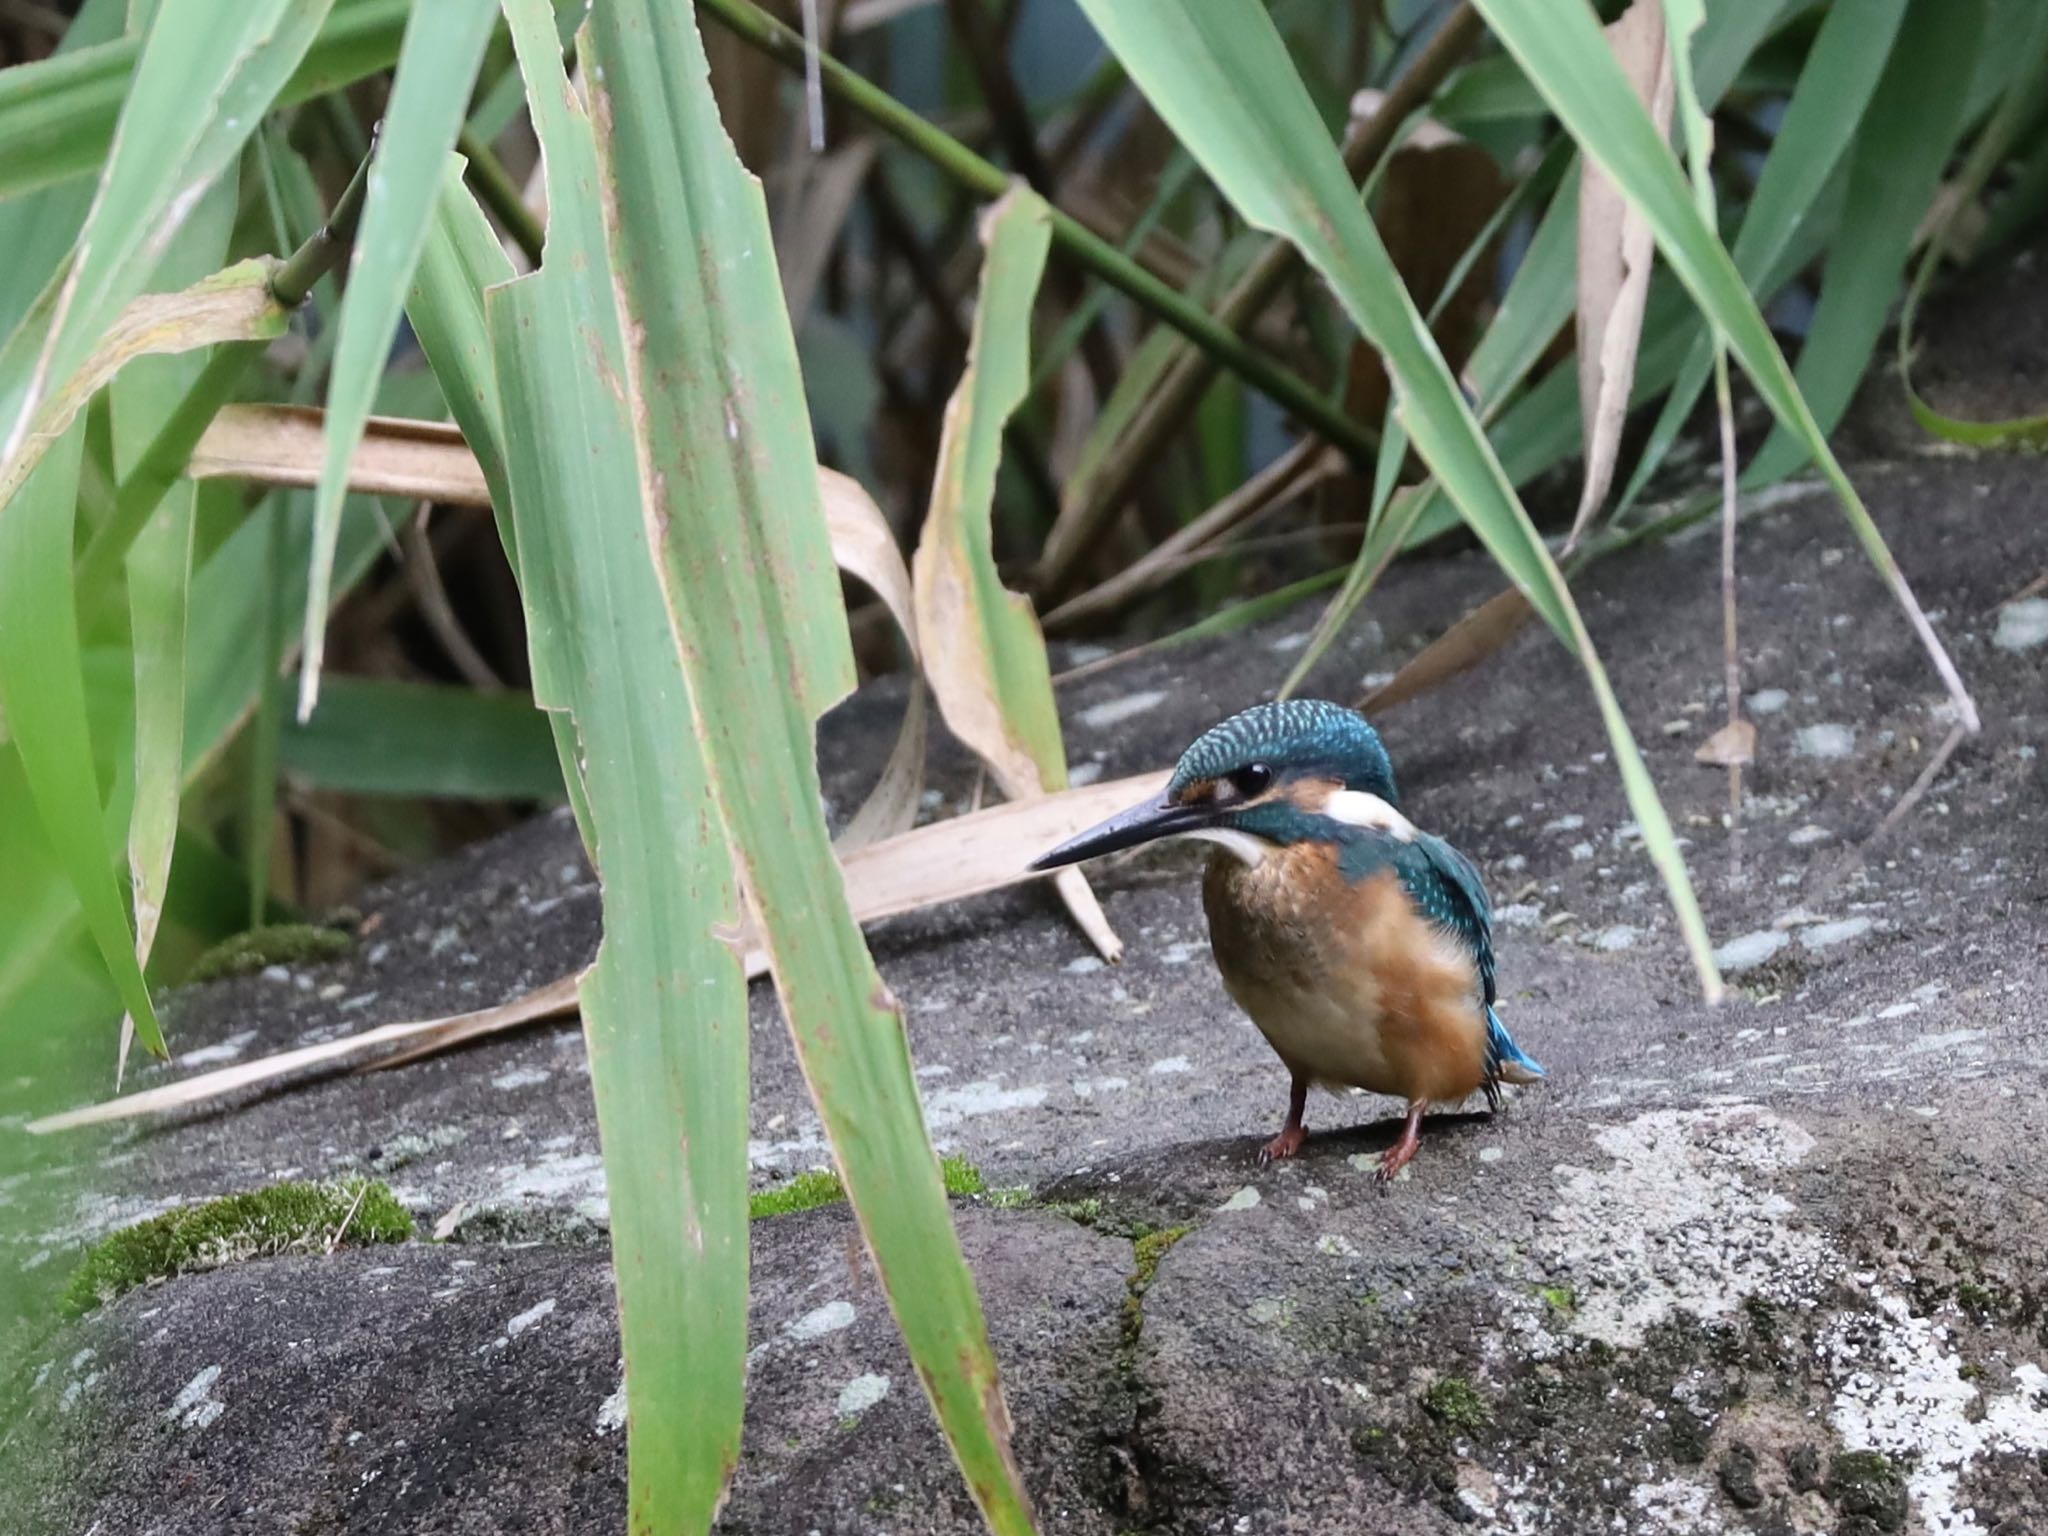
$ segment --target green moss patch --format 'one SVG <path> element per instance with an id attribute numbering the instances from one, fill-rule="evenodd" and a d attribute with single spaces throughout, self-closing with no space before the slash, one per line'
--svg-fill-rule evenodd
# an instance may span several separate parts
<path id="1" fill-rule="evenodd" d="M 109 1235 L 91 1248 L 75 1272 L 61 1303 L 66 1316 L 80 1316 L 138 1286 L 190 1272 L 211 1269 L 252 1258 L 327 1250 L 329 1246 L 403 1242 L 413 1235 L 413 1220 L 384 1182 L 356 1179 L 330 1183 L 288 1182 L 173 1210 Z"/>
<path id="2" fill-rule="evenodd" d="M 1482 1428 L 1491 1421 L 1492 1413 L 1484 1398 L 1472 1383 L 1460 1376 L 1444 1375 L 1433 1382 L 1421 1396 L 1422 1407 L 1432 1418 L 1452 1429 L 1469 1432 Z"/>
<path id="3" fill-rule="evenodd" d="M 1133 1269 L 1126 1281 L 1127 1294 L 1123 1307 L 1122 1330 L 1125 1349 L 1134 1349 L 1143 1328 L 1143 1300 L 1166 1253 L 1195 1228 L 1191 1223 L 1145 1233 L 1133 1241 Z"/>
<path id="4" fill-rule="evenodd" d="M 848 1195 L 836 1170 L 818 1169 L 801 1172 L 785 1183 L 752 1193 L 749 1200 L 749 1219 L 781 1216 L 845 1201 Z M 961 1156 L 942 1157 L 940 1167 L 944 1187 L 949 1197 L 981 1196 L 989 1191 L 984 1176 L 976 1165 Z"/>
<path id="5" fill-rule="evenodd" d="M 1538 1288 L 1537 1294 L 1549 1306 L 1560 1313 L 1569 1315 L 1576 1310 L 1576 1298 L 1574 1290 L 1568 1286 L 1546 1286 Z"/>
<path id="6" fill-rule="evenodd" d="M 940 1165 L 944 1186 L 949 1196 L 972 1196 L 986 1194 L 987 1185 L 983 1175 L 977 1166 L 963 1156 L 949 1156 L 941 1159 Z"/>
<path id="7" fill-rule="evenodd" d="M 749 1196 L 749 1218 L 758 1219 L 794 1213 L 844 1201 L 847 1195 L 837 1172 L 821 1169 L 802 1172 L 783 1184 L 755 1192 Z"/>
<path id="8" fill-rule="evenodd" d="M 1841 1453 L 1833 1458 L 1823 1492 L 1836 1506 L 1842 1518 L 1840 1529 L 1847 1536 L 1888 1536 L 1903 1529 L 1907 1512 L 1907 1495 L 1902 1470 L 1885 1455 L 1871 1450 Z"/>
<path id="9" fill-rule="evenodd" d="M 193 965 L 186 980 L 195 984 L 258 972 L 274 965 L 317 965 L 340 959 L 349 953 L 354 943 L 350 935 L 333 928 L 297 923 L 258 927 L 228 938 L 202 954 Z"/>

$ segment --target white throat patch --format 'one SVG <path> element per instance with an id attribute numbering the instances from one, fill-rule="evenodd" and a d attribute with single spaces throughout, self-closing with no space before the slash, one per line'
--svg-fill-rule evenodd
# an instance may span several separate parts
<path id="1" fill-rule="evenodd" d="M 1413 841 L 1417 829 L 1404 815 L 1382 798 L 1366 792 L 1342 789 L 1331 792 L 1321 808 L 1321 813 L 1346 824 L 1383 832 L 1404 843 Z"/>
<path id="2" fill-rule="evenodd" d="M 1238 829 L 1226 828 L 1204 828 L 1175 835 L 1192 840 L 1209 841 L 1222 847 L 1249 867 L 1256 867 L 1265 857 L 1269 846 L 1264 840 Z"/>

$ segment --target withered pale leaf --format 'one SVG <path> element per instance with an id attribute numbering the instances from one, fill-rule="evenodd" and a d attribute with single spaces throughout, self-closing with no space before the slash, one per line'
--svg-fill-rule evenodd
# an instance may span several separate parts
<path id="1" fill-rule="evenodd" d="M 1612 481 L 1633 381 L 1655 250 L 1653 231 L 1617 186 L 1595 167 L 1587 165 L 1580 185 L 1577 344 L 1585 464 L 1582 492 L 1569 542 L 1575 544 L 1606 500 Z M 1669 135 L 1675 88 L 1661 0 L 1637 0 L 1606 32 L 1625 76 L 1648 107 L 1660 132 Z"/>

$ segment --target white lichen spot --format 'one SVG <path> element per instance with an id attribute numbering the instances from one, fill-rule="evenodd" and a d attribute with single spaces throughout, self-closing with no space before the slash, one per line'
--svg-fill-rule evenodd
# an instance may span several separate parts
<path id="1" fill-rule="evenodd" d="M 617 1388 L 601 1403 L 596 1418 L 596 1434 L 601 1437 L 617 1431 L 625 1426 L 627 1415 L 627 1390 L 623 1379 Z"/>
<path id="2" fill-rule="evenodd" d="M 1327 1256 L 1343 1258 L 1354 1258 L 1359 1256 L 1359 1249 L 1349 1238 L 1337 1233 L 1323 1233 L 1317 1238 L 1315 1246 L 1318 1253 Z"/>
<path id="3" fill-rule="evenodd" d="M 1960 1484 L 1970 1465 L 1989 1454 L 2037 1455 L 2048 1451 L 2048 1373 L 2029 1361 L 2013 1369 L 2011 1390 L 1987 1398 L 1963 1373 L 1963 1361 L 1953 1345 L 1952 1329 L 1937 1319 L 1915 1316 L 1904 1298 L 1872 1287 L 1873 1311 L 1844 1314 L 1835 1320 L 1825 1345 L 1840 1382 L 1830 1416 L 1847 1447 L 1878 1452 L 1907 1465 L 1906 1487 L 1929 1536 L 1988 1536 L 1973 1507 L 1957 1507 Z"/>
<path id="4" fill-rule="evenodd" d="M 889 1394 L 890 1378 L 885 1374 L 864 1373 L 855 1377 L 842 1388 L 837 1398 L 837 1412 L 843 1418 L 856 1417 L 883 1400 Z"/>
<path id="5" fill-rule="evenodd" d="M 1569 1271 L 1580 1301 L 1568 1325 L 1581 1334 L 1618 1346 L 1638 1346 L 1652 1326 L 1683 1313 L 1706 1320 L 1731 1315 L 1753 1294 L 1790 1302 L 1815 1294 L 1832 1268 L 1824 1242 L 1792 1221 L 1793 1207 L 1785 1197 L 1754 1185 L 1747 1175 L 1779 1171 L 1799 1162 L 1814 1145 L 1812 1137 L 1794 1122 L 1759 1106 L 1738 1104 L 1698 1110 L 1653 1112 L 1599 1132 L 1595 1140 L 1615 1162 L 1601 1171 L 1565 1167 L 1559 1202 L 1538 1245 L 1555 1265 Z"/>
<path id="6" fill-rule="evenodd" d="M 1146 690 L 1098 704 L 1078 712 L 1077 721 L 1084 727 L 1097 730 L 1106 729 L 1153 709 L 1169 697 L 1166 690 Z"/>
<path id="7" fill-rule="evenodd" d="M 181 1068 L 196 1068 L 231 1061 L 241 1056 L 246 1047 L 258 1037 L 254 1029 L 236 1033 L 213 1045 L 194 1049 L 180 1054 L 176 1060 Z"/>
<path id="8" fill-rule="evenodd" d="M 545 1083 L 552 1074 L 546 1069 L 526 1067 L 512 1069 L 493 1078 L 492 1085 L 500 1091 L 509 1091 Z"/>
<path id="9" fill-rule="evenodd" d="M 1554 819 L 1544 824 L 1542 831 L 1550 833 L 1560 833 L 1580 830 L 1585 824 L 1585 816 L 1576 814 L 1568 814 Z"/>
<path id="10" fill-rule="evenodd" d="M 1661 1482 L 1640 1484 L 1633 1490 L 1632 1501 L 1645 1517 L 1647 1531 L 1669 1533 L 1673 1536 L 1711 1536 L 1727 1529 L 1711 1492 L 1705 1485 L 1674 1477 Z"/>
<path id="11" fill-rule="evenodd" d="M 1794 830 L 1788 837 L 1788 841 L 1791 845 L 1801 847 L 1809 846 L 1826 841 L 1832 837 L 1832 833 L 1826 828 L 1809 822 Z"/>
<path id="12" fill-rule="evenodd" d="M 1714 953 L 1715 964 L 1725 973 L 1735 973 L 1760 966 L 1777 954 L 1789 941 L 1789 936 L 1783 931 L 1755 930 L 1718 947 Z"/>
<path id="13" fill-rule="evenodd" d="M 2031 597 L 2006 604 L 2000 611 L 1993 642 L 1999 648 L 2016 653 L 2034 648 L 2048 641 L 2048 598 Z"/>
<path id="14" fill-rule="evenodd" d="M 1795 750 L 1799 755 L 1822 760 L 1838 760 L 1852 756 L 1855 744 L 1855 733 L 1852 727 L 1835 723 L 1824 723 L 1800 728 L 1795 734 L 1794 742 Z"/>
<path id="15" fill-rule="evenodd" d="M 1241 1188 L 1218 1207 L 1219 1211 L 1225 1212 L 1245 1210 L 1260 1206 L 1262 1198 L 1258 1189 L 1248 1185 Z"/>
<path id="16" fill-rule="evenodd" d="M 1153 1075 L 1172 1075 L 1190 1072 L 1193 1068 L 1185 1056 L 1175 1056 L 1158 1060 L 1152 1063 L 1148 1070 Z"/>
<path id="17" fill-rule="evenodd" d="M 784 1327 L 784 1334 L 796 1342 L 808 1342 L 850 1327 L 856 1319 L 856 1309 L 846 1300 L 836 1300 L 813 1309 Z"/>
<path id="18" fill-rule="evenodd" d="M 222 1374 L 222 1367 L 211 1365 L 199 1371 L 176 1396 L 163 1416 L 172 1423 L 192 1429 L 205 1429 L 218 1419 L 225 1410 L 225 1404 L 211 1397 L 212 1390 Z"/>
<path id="19" fill-rule="evenodd" d="M 1772 714 L 1782 711 L 1790 701 L 1790 694 L 1782 688 L 1768 688 L 1753 693 L 1746 699 L 1751 714 L 1762 715 Z"/>
<path id="20" fill-rule="evenodd" d="M 522 1333 L 555 1311 L 555 1298 L 550 1296 L 511 1319 L 506 1319 L 506 1330 L 484 1346 L 477 1354 L 482 1354 L 487 1350 L 502 1350 Z"/>
<path id="21" fill-rule="evenodd" d="M 1042 1084 L 1006 1089 L 990 1079 L 938 1091 L 928 1096 L 925 1102 L 927 1125 L 934 1129 L 953 1126 L 970 1117 L 1037 1107 L 1045 1102 L 1048 1091 Z"/>
<path id="22" fill-rule="evenodd" d="M 1632 948 L 1638 936 L 1638 929 L 1626 924 L 1618 924 L 1601 931 L 1594 939 L 1594 947 L 1604 951 L 1618 951 Z"/>
<path id="23" fill-rule="evenodd" d="M 1103 970 L 1106 963 L 1096 956 L 1088 955 L 1079 957 L 1062 967 L 1063 971 L 1068 974 L 1079 975 L 1091 974 Z"/>
<path id="24" fill-rule="evenodd" d="M 1816 952 L 1861 937 L 1872 929 L 1875 920 L 1867 916 L 1856 916 L 1836 921 L 1822 923 L 1804 928 L 1799 934 L 1800 944 L 1809 951 Z"/>

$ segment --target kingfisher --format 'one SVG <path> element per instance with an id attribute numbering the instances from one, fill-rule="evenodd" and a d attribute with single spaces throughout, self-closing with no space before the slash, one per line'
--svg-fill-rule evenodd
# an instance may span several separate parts
<path id="1" fill-rule="evenodd" d="M 1032 870 L 1048 870 L 1163 839 L 1197 839 L 1213 844 L 1202 887 L 1214 958 L 1228 993 L 1254 1022 L 1291 1074 L 1285 1126 L 1259 1152 L 1260 1163 L 1295 1157 L 1306 1140 L 1305 1109 L 1310 1086 L 1355 1087 L 1400 1098 L 1408 1106 L 1403 1132 L 1379 1162 L 1378 1180 L 1389 1183 L 1417 1153 L 1423 1115 L 1432 1104 L 1455 1104 L 1480 1091 L 1497 1110 L 1503 1083 L 1528 1084 L 1547 1075 L 1514 1041 L 1498 1016 L 1490 903 L 1475 865 L 1448 843 L 1414 826 L 1401 810 L 1390 758 L 1376 729 L 1357 712 L 1325 700 L 1290 700 L 1254 706 L 1207 730 L 1186 749 L 1162 793 L 1082 833 L 1034 861 Z"/>

